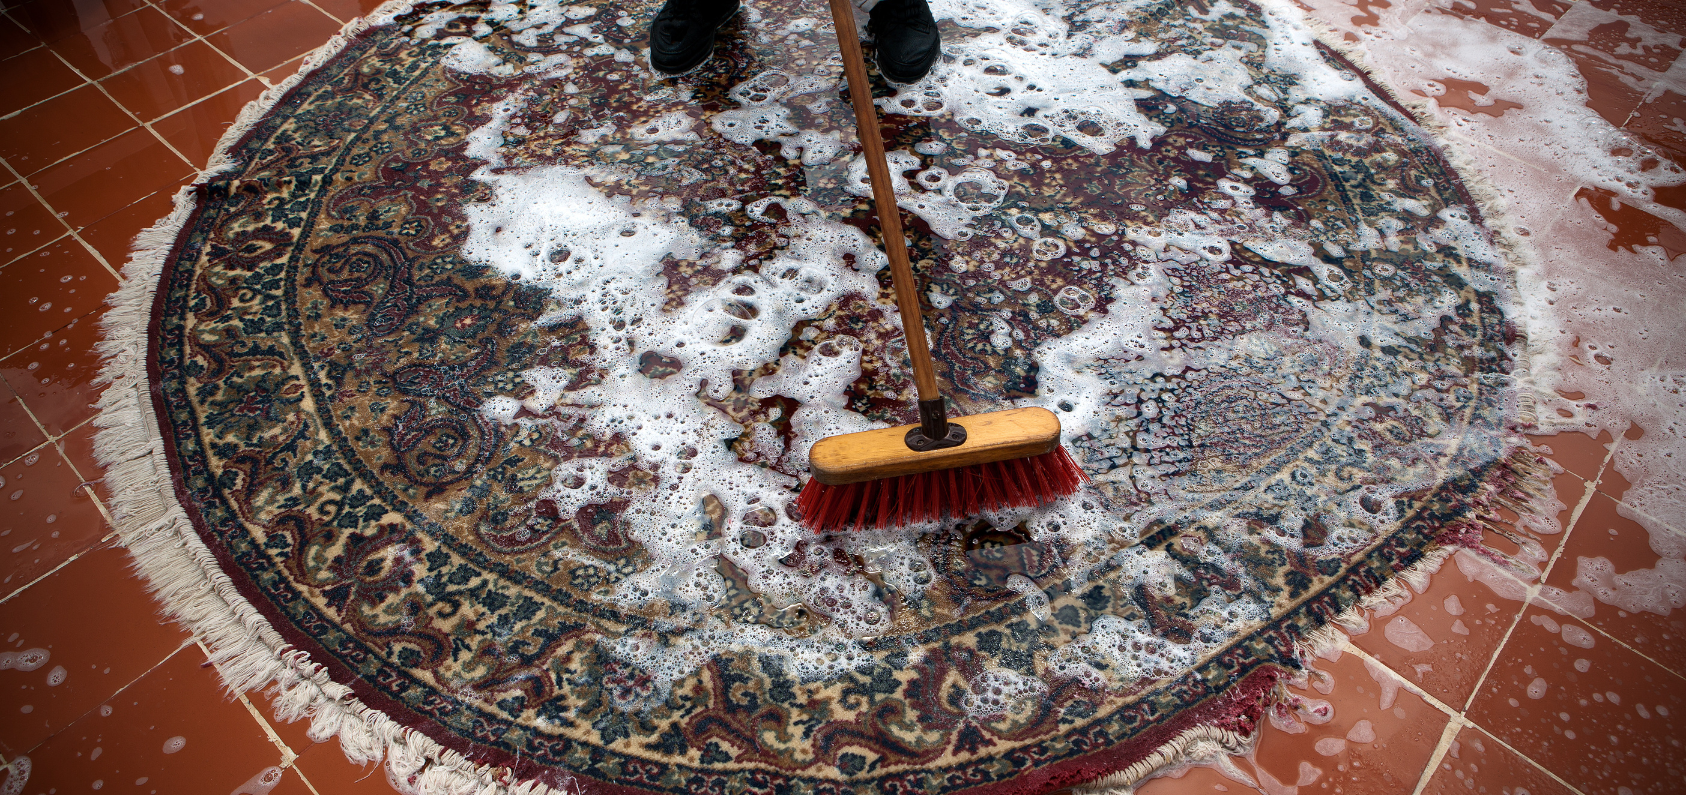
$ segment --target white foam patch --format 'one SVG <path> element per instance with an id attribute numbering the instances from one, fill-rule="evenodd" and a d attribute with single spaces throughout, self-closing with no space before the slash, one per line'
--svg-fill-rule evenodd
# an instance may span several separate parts
<path id="1" fill-rule="evenodd" d="M 1017 143 L 1052 143 L 1062 136 L 1095 153 L 1150 144 L 1165 131 L 1136 108 L 1145 84 L 1198 106 L 1241 102 L 1304 131 L 1279 148 L 1249 151 L 1211 193 L 1153 225 L 1119 230 L 1103 217 L 1040 218 L 1012 202 L 1002 173 L 1051 167 L 1047 161 L 985 146 L 959 154 L 925 141 L 891 156 L 898 204 L 923 218 L 941 238 L 965 239 L 992 216 L 1005 224 L 1002 242 L 1044 262 L 1074 261 L 1087 234 L 1122 235 L 1129 241 L 1130 278 L 1112 280 L 1099 294 L 1071 286 L 1054 295 L 1055 307 L 1084 321 L 1079 330 L 1037 348 L 1038 394 L 1021 402 L 1057 411 L 1068 439 L 1133 434 L 1140 456 L 1096 477 L 1152 496 L 1148 509 L 1112 510 L 1090 492 L 1052 506 L 986 516 L 1000 527 L 1024 522 L 1034 538 L 1078 550 L 1064 573 L 1082 582 L 1098 567 L 1166 596 L 1187 572 L 1166 552 L 1131 548 L 1103 559 L 1098 551 L 1162 519 L 1209 522 L 1223 531 L 1195 554 L 1241 582 L 1239 592 L 1200 603 L 1191 642 L 1174 644 L 1127 617 L 1098 616 L 1087 634 L 1045 655 L 1046 671 L 1112 689 L 1177 672 L 1270 616 L 1251 592 L 1263 591 L 1234 560 L 1261 542 L 1296 551 L 1315 506 L 1288 501 L 1275 524 L 1259 530 L 1229 515 L 1203 513 L 1224 473 L 1148 462 L 1183 433 L 1164 424 L 1178 407 L 1153 381 L 1163 375 L 1240 380 L 1293 360 L 1294 382 L 1255 390 L 1259 400 L 1314 406 L 1333 422 L 1365 420 L 1368 412 L 1343 381 L 1362 335 L 1376 344 L 1410 346 L 1432 336 L 1441 314 L 1401 317 L 1384 302 L 1370 303 L 1320 257 L 1399 248 L 1417 218 L 1434 218 L 1417 239 L 1430 269 L 1450 267 L 1440 248 L 1483 263 L 1498 255 L 1467 209 L 1393 195 L 1393 217 L 1339 219 L 1344 225 L 1303 224 L 1261 208 L 1245 178 L 1253 172 L 1286 187 L 1295 160 L 1329 146 L 1364 146 L 1368 131 L 1321 129 L 1331 104 L 1352 101 L 1391 115 L 1361 84 L 1323 61 L 1292 8 L 1265 1 L 1266 68 L 1291 79 L 1256 84 L 1231 43 L 1168 52 L 1133 29 L 1130 18 L 1153 1 L 1096 5 L 1066 23 L 1065 8 L 1010 0 L 938 0 L 935 11 L 972 31 L 944 44 L 952 60 L 883 103 L 893 113 L 952 116 L 966 128 Z M 808 535 L 786 516 L 796 481 L 767 467 L 742 463 L 727 445 L 744 434 L 784 471 L 805 470 L 807 449 L 820 438 L 880 426 L 847 407 L 844 390 L 861 375 L 861 341 L 827 334 L 806 356 L 778 355 L 795 326 L 849 295 L 876 299 L 883 257 L 857 229 L 826 220 L 809 198 L 782 199 L 783 216 L 768 215 L 771 199 L 716 199 L 704 208 L 777 224 L 778 252 L 752 268 L 732 246 L 706 240 L 676 214 L 677 199 L 636 205 L 603 194 L 587 170 L 558 167 L 510 168 L 501 152 L 509 121 L 531 98 L 518 91 L 468 138 L 491 201 L 464 208 L 471 227 L 463 255 L 550 293 L 562 307 L 543 322 L 582 321 L 589 332 L 594 382 L 578 385 L 573 369 L 532 369 L 523 374 L 535 394 L 490 398 L 481 412 L 499 423 L 567 422 L 582 435 L 625 443 L 625 456 L 576 458 L 560 464 L 545 495 L 564 512 L 624 500 L 627 531 L 650 555 L 651 564 L 621 581 L 610 598 L 629 607 L 666 606 L 662 635 L 604 639 L 605 650 L 671 683 L 721 651 L 746 650 L 777 654 L 805 678 L 831 677 L 867 662 L 857 640 L 888 632 L 886 598 L 864 575 L 827 563 L 807 575 L 781 563 Z M 784 156 L 813 166 L 835 160 L 844 147 L 836 132 L 801 128 L 799 109 L 823 108 L 839 88 L 834 63 L 810 75 L 765 71 L 732 88 L 734 107 L 707 118 L 708 131 L 680 111 L 645 119 L 602 119 L 579 140 L 624 134 L 632 140 L 687 145 L 778 143 Z M 1257 278 L 1235 255 L 1242 250 L 1311 272 L 1290 301 L 1308 320 L 1304 329 L 1255 333 L 1197 344 L 1169 339 L 1165 311 L 1177 267 L 1199 264 Z M 1361 549 L 1399 521 L 1392 498 L 1439 475 L 1412 460 L 1439 461 L 1443 451 L 1427 440 L 1378 465 L 1392 486 L 1355 488 L 1322 517 L 1327 553 Z M 934 575 L 913 529 L 851 535 L 806 549 L 809 560 L 826 560 L 835 549 L 856 557 L 895 592 L 917 597 Z M 745 571 L 752 588 L 778 607 L 802 604 L 830 620 L 816 637 L 798 639 L 712 611 L 723 597 L 722 559 Z M 696 397 L 725 397 L 735 373 L 778 364 L 749 388 L 754 397 L 798 400 L 787 447 L 771 429 L 742 427 Z M 704 260 L 731 274 L 668 310 L 663 263 L 670 258 Z M 534 36 L 601 46 L 587 14 L 548 4 L 544 24 L 520 28 Z M 998 714 L 1027 691 L 997 668 L 970 686 L 976 715 Z M 739 517 L 769 508 L 776 519 L 755 547 L 739 542 Z M 1047 596 L 1027 577 L 1007 580 L 1033 617 L 1047 621 Z M 717 500 L 728 518 L 723 538 L 700 541 L 706 501 Z M 502 68 L 466 42 L 459 42 L 461 69 Z M 654 379 L 639 372 L 646 354 L 677 363 L 677 373 Z M 1007 349 L 1015 343 L 1010 323 L 990 317 L 991 343 Z M 1234 504 L 1265 497 L 1265 483 L 1239 484 Z M 1419 393 L 1407 374 L 1388 387 L 1401 401 Z M 854 162 L 845 187 L 865 196 L 864 167 Z M 1138 65 L 1116 76 L 1106 68 L 1128 55 Z M 1024 280 L 999 287 L 1023 292 L 1039 287 Z M 1456 297 L 1447 292 L 1438 309 L 1453 312 Z M 1209 15 L 1236 13 L 1220 0 Z M 947 155 L 946 168 L 920 159 Z"/>
<path id="2" fill-rule="evenodd" d="M 1134 102 L 1150 93 L 1124 84 L 1104 66 L 1127 55 L 1149 54 L 1158 48 L 1153 42 L 1140 42 L 1126 29 L 1127 16 L 1105 16 L 1094 21 L 1097 32 L 1074 32 L 1057 9 L 1047 9 L 1009 0 L 938 0 L 932 4 L 933 15 L 978 31 L 976 35 L 944 44 L 955 57 L 939 61 L 926 78 L 879 102 L 888 112 L 921 116 L 951 115 L 963 127 L 1018 143 L 1041 144 L 1056 142 L 1062 136 L 1100 155 L 1110 152 L 1126 139 L 1145 149 L 1165 128 L 1141 115 Z"/>
<path id="3" fill-rule="evenodd" d="M 1660 245 L 1639 244 L 1634 251 L 1614 251 L 1605 245 L 1612 231 L 1589 204 L 1574 199 L 1581 186 L 1591 186 L 1680 229 L 1686 229 L 1686 211 L 1657 202 L 1656 188 L 1686 185 L 1686 171 L 1588 107 L 1586 80 L 1562 49 L 1475 19 L 1470 20 L 1407 6 L 1383 12 L 1383 26 L 1355 30 L 1380 78 L 1406 96 L 1424 95 L 1437 105 L 1437 117 L 1454 128 L 1448 145 L 1471 158 L 1481 175 L 1504 196 L 1507 216 L 1536 251 L 1539 259 L 1519 275 L 1540 424 L 1546 429 L 1622 436 L 1632 421 L 1645 435 L 1618 443 L 1612 464 L 1632 485 L 1623 497 L 1622 514 L 1642 524 L 1654 539 L 1678 533 L 1686 523 L 1686 482 L 1680 478 L 1678 461 L 1686 455 L 1686 369 L 1659 351 L 1666 341 L 1686 337 L 1686 317 L 1676 309 L 1686 298 L 1686 276 Z M 1616 14 L 1578 5 L 1564 14 L 1550 35 L 1574 48 L 1598 25 L 1617 23 Z M 1345 24 L 1353 9 L 1335 0 L 1315 0 L 1316 14 L 1336 25 Z M 1623 34 L 1639 41 L 1656 40 L 1657 31 L 1628 16 Z M 1486 85 L 1486 94 L 1446 83 L 1447 78 Z M 1452 107 L 1468 102 L 1491 111 L 1471 112 Z"/>

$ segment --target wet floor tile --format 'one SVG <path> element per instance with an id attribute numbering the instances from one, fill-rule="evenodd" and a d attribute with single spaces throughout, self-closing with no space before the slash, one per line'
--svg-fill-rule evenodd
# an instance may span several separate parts
<path id="1" fill-rule="evenodd" d="M 252 72 L 262 72 L 321 46 L 341 25 L 313 6 L 300 2 L 286 2 L 207 37 L 209 42 L 238 61 Z"/>
<path id="2" fill-rule="evenodd" d="M 56 162 L 116 136 L 135 125 L 132 118 L 91 84 L 32 106 L 15 116 L 0 121 L 0 156 L 26 177 Z"/>
<path id="3" fill-rule="evenodd" d="M 245 105 L 262 93 L 265 88 L 258 80 L 248 80 L 155 122 L 153 128 L 174 146 L 196 168 L 202 168 L 231 123 Z"/>
<path id="4" fill-rule="evenodd" d="M 1496 26 L 1538 39 L 1545 34 L 1562 14 L 1569 9 L 1571 3 L 1563 0 L 1453 0 L 1444 11 L 1460 17 L 1478 19 Z"/>
<path id="5" fill-rule="evenodd" d="M 80 487 L 83 480 L 53 444 L 36 449 L 0 468 L 0 561 L 0 594 L 8 594 L 49 572 L 69 558 L 92 547 L 109 529 L 88 491 Z"/>
<path id="6" fill-rule="evenodd" d="M 1506 646 L 1469 711 L 1471 720 L 1586 793 L 1617 793 L 1622 786 L 1636 792 L 1666 792 L 1686 778 L 1686 681 L 1620 646 L 1550 612 L 1531 606 Z"/>
<path id="7" fill-rule="evenodd" d="M 1250 764 L 1264 792 L 1278 792 L 1297 785 L 1304 792 L 1408 792 L 1415 786 L 1448 721 L 1448 716 L 1402 686 L 1398 676 L 1353 654 L 1342 654 L 1337 660 L 1316 659 L 1316 668 L 1323 673 L 1313 677 L 1309 687 L 1290 689 L 1298 704 L 1293 720 L 1271 720 L 1264 725 Z"/>
<path id="8" fill-rule="evenodd" d="M 381 5 L 384 0 L 315 0 L 315 4 L 329 14 L 343 22 L 348 22 L 355 18 L 365 16 L 373 11 Z"/>
<path id="9" fill-rule="evenodd" d="M 29 791 L 157 793 L 209 792 L 226 793 L 308 792 L 296 775 L 283 776 L 281 755 L 241 702 L 228 700 L 215 672 L 197 646 L 186 646 L 145 675 L 29 753 L 33 766 Z M 282 789 L 284 778 L 293 778 L 294 788 Z M 251 786 L 256 781 L 271 788 Z"/>
<path id="10" fill-rule="evenodd" d="M 1639 21 L 1658 30 L 1678 34 L 1686 34 L 1686 7 L 1675 0 L 1586 0 L 1591 6 L 1620 15 L 1634 17 Z"/>
<path id="11" fill-rule="evenodd" d="M 73 320 L 103 307 L 104 298 L 117 286 L 116 278 L 77 241 L 67 237 L 31 255 L 0 268 L 0 356 L 6 356 L 41 339 L 47 333 L 64 327 Z"/>
<path id="12" fill-rule="evenodd" d="M 170 213 L 173 206 L 173 197 L 181 185 L 187 184 L 188 180 L 184 180 L 179 184 L 164 188 L 81 229 L 79 235 L 88 244 L 95 247 L 111 266 L 121 271 L 128 259 L 136 236 Z"/>
<path id="13" fill-rule="evenodd" d="M 93 29 L 147 6 L 146 0 L 81 0 L 77 2 L 65 2 L 61 0 L 34 0 L 30 2 L 12 4 L 7 14 L 38 36 L 42 41 L 52 42 L 64 37 Z"/>
<path id="14" fill-rule="evenodd" d="M 23 182 L 15 182 L 0 190 L 0 266 L 56 240 L 66 231 L 64 227 Z"/>
<path id="15" fill-rule="evenodd" d="M 246 72 L 222 54 L 202 41 L 193 41 L 101 81 L 117 102 L 144 121 L 154 120 L 247 78 Z"/>
<path id="16" fill-rule="evenodd" d="M 1400 607 L 1375 611 L 1370 617 L 1370 631 L 1352 637 L 1351 642 L 1432 695 L 1457 709 L 1466 704 L 1493 655 L 1497 652 L 1524 603 L 1497 595 L 1483 580 L 1466 574 L 1487 571 L 1468 565 L 1468 552 L 1465 560 L 1449 559 L 1429 582 L 1428 589 Z"/>
<path id="17" fill-rule="evenodd" d="M 1597 437 L 1583 433 L 1571 431 L 1548 436 L 1529 436 L 1530 440 L 1543 455 L 1551 459 L 1567 471 L 1587 480 L 1596 479 L 1609 453 L 1611 438 L 1606 432 Z M 1573 503 L 1563 490 L 1559 489 L 1559 499 L 1566 503 Z"/>
<path id="18" fill-rule="evenodd" d="M 316 745 L 301 753 L 294 765 L 321 795 L 389 795 L 396 790 L 388 783 L 384 764 L 358 765 L 347 760 L 336 740 Z"/>
<path id="19" fill-rule="evenodd" d="M 34 35 L 7 17 L 0 16 L 0 58 L 10 58 L 39 46 L 40 42 Z"/>
<path id="20" fill-rule="evenodd" d="M 170 15 L 184 25 L 200 35 L 209 35 L 275 7 L 286 0 L 163 0 L 159 5 Z"/>
<path id="21" fill-rule="evenodd" d="M 1682 41 L 1679 35 L 1657 30 L 1637 18 L 1623 16 L 1597 8 L 1589 3 L 1577 3 L 1563 14 L 1542 41 L 1572 52 L 1600 54 L 1616 65 L 1626 65 L 1630 74 L 1640 76 L 1645 73 L 1658 74 L 1667 71 L 1681 52 Z"/>
<path id="22" fill-rule="evenodd" d="M 88 225 L 191 174 L 193 168 L 151 132 L 137 127 L 68 161 L 52 166 L 30 178 L 48 205 L 65 216 L 68 223 L 75 227 Z"/>
<path id="23" fill-rule="evenodd" d="M 1686 579 L 1686 538 L 1660 526 L 1652 533 L 1631 518 L 1621 515 L 1619 503 L 1601 492 L 1589 504 L 1546 583 L 1570 591 L 1580 590 L 1591 594 L 1590 613 L 1580 617 L 1657 662 L 1686 676 L 1686 610 L 1679 584 Z"/>
<path id="24" fill-rule="evenodd" d="M 90 711 L 161 662 L 188 639 L 186 633 L 158 621 L 155 604 L 143 585 L 130 574 L 130 559 L 125 550 L 104 546 L 88 553 L 0 605 L 0 638 L 6 651 L 44 650 L 48 658 L 32 670 L 11 669 L 0 672 L 0 751 L 10 754 L 27 752 L 51 735 Z"/>
<path id="25" fill-rule="evenodd" d="M 78 427 L 55 441 L 62 453 L 81 477 L 101 500 L 109 500 L 110 494 L 103 482 L 104 470 L 99 464 L 94 451 L 94 439 L 98 428 L 91 422 Z"/>
<path id="26" fill-rule="evenodd" d="M 93 348 L 100 336 L 96 315 L 90 314 L 78 319 L 39 343 L 18 352 L 0 362 L 0 376 L 27 404 L 37 420 L 51 436 L 57 437 L 91 418 L 97 413 L 91 404 L 98 398 L 99 390 L 92 384 L 98 368 L 98 357 Z"/>
<path id="27" fill-rule="evenodd" d="M 41 445 L 46 440 L 25 408 L 20 398 L 7 387 L 0 387 L 0 463 L 9 463 Z"/>
<path id="28" fill-rule="evenodd" d="M 1571 49 L 1569 53 L 1579 72 L 1586 82 L 1586 99 L 1585 104 L 1613 126 L 1620 127 L 1627 122 L 1654 85 L 1654 81 L 1637 77 L 1621 65 L 1597 54 L 1591 54 Z"/>
<path id="29" fill-rule="evenodd" d="M 88 79 L 97 80 L 123 70 L 190 41 L 193 35 L 156 8 L 149 6 L 98 26 L 71 34 L 52 42 L 49 46 Z"/>
<path id="30" fill-rule="evenodd" d="M 6 79 L 0 82 L 0 115 L 8 114 L 82 85 L 84 81 L 47 48 L 36 48 L 0 61 L 0 74 L 6 74 Z"/>
<path id="31" fill-rule="evenodd" d="M 1686 89 L 1663 88 L 1656 91 L 1637 107 L 1626 123 L 1626 129 L 1660 150 L 1659 154 L 1672 158 L 1677 162 L 1686 161 Z"/>
<path id="32" fill-rule="evenodd" d="M 1507 749 L 1499 742 L 1479 729 L 1467 727 L 1460 731 L 1423 791 L 1424 795 L 1573 795 L 1573 791 L 1528 760 Z"/>

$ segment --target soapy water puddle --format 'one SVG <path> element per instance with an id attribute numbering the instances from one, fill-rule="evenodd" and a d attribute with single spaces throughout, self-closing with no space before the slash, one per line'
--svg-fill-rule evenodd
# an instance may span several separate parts
<path id="1" fill-rule="evenodd" d="M 1514 400 L 1511 278 L 1485 227 L 1421 130 L 1314 43 L 1293 10 L 1272 2 L 1248 14 L 1232 4 L 935 2 L 946 54 L 928 79 L 880 97 L 901 207 L 916 218 L 911 236 L 939 367 L 963 413 L 1037 404 L 1060 414 L 1068 447 L 1096 482 L 1061 505 L 899 530 L 816 538 L 798 527 L 792 505 L 809 446 L 821 437 L 909 421 L 902 351 L 828 21 L 787 3 L 748 7 L 708 67 L 674 80 L 648 74 L 639 51 L 646 22 L 613 9 L 543 3 L 406 16 L 413 37 L 450 49 L 444 63 L 496 102 L 467 147 L 489 200 L 463 206 L 470 228 L 462 256 L 551 295 L 545 325 L 587 338 L 590 352 L 522 374 L 525 388 L 486 401 L 481 413 L 509 426 L 551 426 L 571 440 L 534 515 L 565 518 L 602 513 L 646 554 L 637 571 L 620 571 L 583 548 L 546 551 L 565 565 L 609 569 L 608 602 L 659 617 L 661 632 L 602 639 L 609 652 L 668 683 L 731 648 L 781 655 L 805 678 L 829 675 L 913 642 L 915 632 L 994 609 L 1019 610 L 1050 627 L 1033 663 L 979 675 L 969 704 L 984 713 L 1005 709 L 1053 676 L 1121 689 L 1175 674 L 1263 622 L 1399 527 L 1417 496 L 1507 455 Z M 1064 624 L 1047 620 L 1096 583 L 1137 595 Z"/>

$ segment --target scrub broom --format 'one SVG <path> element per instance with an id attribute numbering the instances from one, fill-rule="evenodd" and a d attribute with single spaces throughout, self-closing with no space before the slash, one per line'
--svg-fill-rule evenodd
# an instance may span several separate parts
<path id="1" fill-rule="evenodd" d="M 1086 477 L 1060 444 L 1060 423 L 1052 412 L 1035 406 L 966 416 L 963 424 L 949 421 L 936 378 L 875 109 L 849 0 L 829 0 L 877 211 L 918 395 L 919 424 L 827 437 L 817 442 L 810 451 L 811 478 L 797 498 L 803 523 L 816 532 L 881 528 L 976 515 L 984 511 L 1041 505 L 1074 493 Z"/>

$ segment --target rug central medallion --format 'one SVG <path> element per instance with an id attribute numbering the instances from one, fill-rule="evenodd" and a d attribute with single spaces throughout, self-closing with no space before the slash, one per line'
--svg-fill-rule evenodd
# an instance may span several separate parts
<path id="1" fill-rule="evenodd" d="M 1075 498 L 1047 508 L 832 537 L 803 533 L 794 506 L 811 443 L 824 436 L 911 421 L 905 359 L 828 17 L 813 5 L 758 1 L 722 33 L 715 60 L 691 76 L 653 76 L 642 49 L 653 5 L 531 3 L 416 4 L 351 37 L 224 152 L 233 164 L 202 182 L 158 287 L 150 365 L 181 502 L 243 597 L 359 700 L 476 761 L 583 791 L 852 792 L 1036 791 L 1130 768 L 1193 730 L 1246 737 L 1307 639 L 1398 572 L 1467 537 L 1476 515 L 1511 480 L 1515 331 L 1505 315 L 1512 278 L 1471 200 L 1428 133 L 1280 3 L 936 1 L 946 54 L 927 80 L 879 96 L 940 372 L 964 413 L 1036 405 L 1060 414 L 1068 447 L 1094 481 Z"/>

